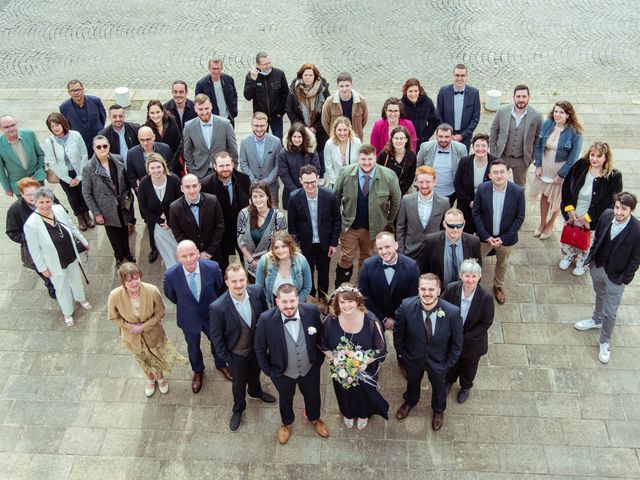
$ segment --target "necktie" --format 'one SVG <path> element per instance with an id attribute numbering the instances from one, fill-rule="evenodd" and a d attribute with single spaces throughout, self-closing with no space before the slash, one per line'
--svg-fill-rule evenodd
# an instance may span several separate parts
<path id="1" fill-rule="evenodd" d="M 229 202 L 231 206 L 233 203 L 233 194 L 232 183 L 231 181 L 226 185 L 229 198 Z"/>
<path id="2" fill-rule="evenodd" d="M 296 317 L 286 317 L 284 323 L 285 324 L 289 322 L 294 322 L 298 320 L 298 318 Z"/>
<path id="3" fill-rule="evenodd" d="M 199 296 L 197 290 L 196 276 L 196 272 L 191 272 L 189 275 L 188 285 L 191 292 L 196 300 L 199 300 Z"/>
<path id="4" fill-rule="evenodd" d="M 364 176 L 363 193 L 365 197 L 367 197 L 369 193 L 369 184 L 370 178 L 369 174 L 365 174 Z"/>
<path id="5" fill-rule="evenodd" d="M 432 312 L 431 310 L 426 310 L 425 308 L 424 312 L 426 313 L 425 324 L 425 328 L 427 336 L 427 340 L 430 341 L 433 335 L 433 327 L 432 322 L 430 316 Z"/>
<path id="6" fill-rule="evenodd" d="M 455 244 L 451 244 L 451 273 L 452 277 L 451 281 L 455 281 L 457 280 L 459 275 L 458 271 L 459 263 L 458 265 L 457 252 L 457 245 Z"/>

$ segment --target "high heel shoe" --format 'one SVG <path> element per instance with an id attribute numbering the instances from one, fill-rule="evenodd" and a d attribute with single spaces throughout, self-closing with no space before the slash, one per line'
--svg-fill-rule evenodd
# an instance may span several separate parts
<path id="1" fill-rule="evenodd" d="M 540 237 L 542 232 L 541 231 L 539 228 L 536 228 L 533 233 L 533 236 L 536 237 Z"/>

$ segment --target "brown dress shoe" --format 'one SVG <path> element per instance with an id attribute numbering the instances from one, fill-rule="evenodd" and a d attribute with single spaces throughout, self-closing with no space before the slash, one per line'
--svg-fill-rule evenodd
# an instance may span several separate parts
<path id="1" fill-rule="evenodd" d="M 400 407 L 397 411 L 396 416 L 397 420 L 402 420 L 406 418 L 408 415 L 413 406 L 408 404 L 405 401 Z"/>
<path id="2" fill-rule="evenodd" d="M 91 216 L 90 212 L 87 212 L 83 214 L 87 225 L 90 228 L 94 228 L 95 226 L 95 222 Z"/>
<path id="3" fill-rule="evenodd" d="M 442 413 L 438 413 L 434 412 L 433 414 L 432 423 L 432 430 L 437 431 L 441 429 L 444 423 L 444 414 Z"/>
<path id="4" fill-rule="evenodd" d="M 327 427 L 325 423 L 320 419 L 310 422 L 312 423 L 317 434 L 323 438 L 325 438 L 329 437 L 329 432 Z"/>
<path id="5" fill-rule="evenodd" d="M 195 373 L 193 374 L 192 383 L 192 392 L 195 394 L 199 393 L 202 387 L 203 383 L 203 377 L 202 373 Z"/>
<path id="6" fill-rule="evenodd" d="M 493 288 L 494 296 L 498 304 L 502 305 L 504 304 L 506 299 L 504 291 L 502 287 L 494 286 Z"/>
<path id="7" fill-rule="evenodd" d="M 76 216 L 78 223 L 78 227 L 80 231 L 86 231 L 88 227 L 84 216 L 85 215 L 81 214 Z"/>
<path id="8" fill-rule="evenodd" d="M 128 224 L 128 235 L 131 236 L 135 231 L 135 224 Z"/>
<path id="9" fill-rule="evenodd" d="M 278 431 L 278 440 L 281 445 L 283 445 L 287 443 L 291 434 L 292 429 L 291 425 L 283 425 L 285 424 L 281 425 Z"/>
<path id="10" fill-rule="evenodd" d="M 233 378 L 230 370 L 228 366 L 224 366 L 226 367 L 218 368 L 216 367 L 218 371 L 220 371 L 225 378 L 229 381 L 233 381 Z"/>

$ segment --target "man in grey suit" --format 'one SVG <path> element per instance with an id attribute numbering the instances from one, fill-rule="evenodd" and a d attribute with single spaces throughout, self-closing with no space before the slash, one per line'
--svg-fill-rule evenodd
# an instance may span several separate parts
<path id="1" fill-rule="evenodd" d="M 490 133 L 490 150 L 493 155 L 504 160 L 512 171 L 514 182 L 522 187 L 526 184 L 527 171 L 533 160 L 535 143 L 543 122 L 543 118 L 539 111 L 528 105 L 530 98 L 530 93 L 527 85 L 517 85 L 514 89 L 512 105 L 504 105 L 499 108 L 492 122 Z"/>
<path id="2" fill-rule="evenodd" d="M 432 167 L 424 165 L 417 168 L 415 176 L 417 186 L 420 191 L 404 196 L 401 202 L 396 228 L 397 241 L 399 245 L 399 252 L 412 258 L 417 261 L 426 235 L 440 231 L 445 212 L 449 209 L 449 202 L 448 198 L 440 196 L 433 191 L 436 181 L 436 172 Z"/>
<path id="3" fill-rule="evenodd" d="M 252 183 L 259 181 L 263 181 L 269 185 L 273 204 L 276 208 L 278 204 L 278 192 L 279 188 L 278 179 L 278 154 L 282 147 L 282 144 L 279 138 L 267 132 L 268 122 L 268 116 L 262 112 L 255 112 L 252 117 L 251 124 L 253 134 L 244 138 L 241 142 L 239 163 L 242 172 L 248 175 Z"/>
<path id="4" fill-rule="evenodd" d="M 193 119 L 186 123 L 183 131 L 184 155 L 187 171 L 195 175 L 200 179 L 213 172 L 212 164 L 215 154 L 222 151 L 228 151 L 237 167 L 238 161 L 238 154 L 235 133 L 230 122 L 222 117 L 212 115 L 212 107 L 209 97 L 205 94 L 199 94 L 194 98 L 195 108 L 198 118 Z"/>
<path id="5" fill-rule="evenodd" d="M 438 181 L 435 187 L 435 192 L 439 195 L 448 197 L 450 205 L 452 207 L 456 199 L 454 183 L 454 179 L 460 159 L 468 154 L 467 147 L 463 144 L 453 140 L 453 128 L 450 124 L 443 123 L 438 126 L 436 130 L 436 140 L 429 141 L 422 144 L 417 155 L 417 166 L 427 165 L 434 168 Z"/>

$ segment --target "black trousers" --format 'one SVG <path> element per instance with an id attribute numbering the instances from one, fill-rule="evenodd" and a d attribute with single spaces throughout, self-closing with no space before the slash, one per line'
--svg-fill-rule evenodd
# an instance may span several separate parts
<path id="1" fill-rule="evenodd" d="M 60 185 L 65 193 L 69 202 L 70 206 L 73 211 L 74 215 L 78 216 L 82 214 L 87 213 L 89 209 L 84 199 L 82 192 L 82 188 L 81 183 L 72 188 L 68 183 L 60 180 Z M 69 170 L 68 173 L 71 178 L 75 179 L 77 175 L 75 170 Z"/>
<path id="2" fill-rule="evenodd" d="M 431 405 L 434 412 L 439 413 L 443 413 L 446 408 L 447 391 L 445 385 L 445 373 L 438 373 L 427 368 L 426 372 L 432 388 L 432 392 Z M 417 369 L 405 366 L 407 375 L 407 388 L 403 396 L 406 403 L 413 406 L 418 403 L 420 396 L 420 387 L 425 371 L 424 369 Z"/>
<path id="3" fill-rule="evenodd" d="M 329 270 L 331 258 L 328 256 L 328 252 L 321 249 L 320 244 L 313 244 L 311 249 L 302 251 L 304 255 L 307 259 L 310 267 L 312 279 L 312 287 L 310 295 L 315 297 L 317 292 L 324 296 L 328 299 L 327 293 L 329 288 Z M 314 273 L 317 269 L 317 290 L 316 287 L 316 282 L 314 278 Z"/>
<path id="4" fill-rule="evenodd" d="M 260 368 L 255 353 L 252 349 L 247 356 L 232 354 L 229 365 L 233 379 L 232 385 L 233 403 L 232 413 L 242 413 L 246 408 L 246 393 L 253 397 L 259 397 L 263 394 L 260 382 Z"/>
<path id="5" fill-rule="evenodd" d="M 453 206 L 457 198 L 457 196 L 456 192 L 455 192 L 450 195 L 447 196 L 448 200 L 449 198 L 450 207 L 454 207 Z"/>
<path id="6" fill-rule="evenodd" d="M 283 375 L 276 377 L 271 377 L 272 382 L 277 390 L 279 395 L 279 405 L 282 423 L 287 426 L 294 422 L 295 416 L 293 408 L 293 399 L 295 394 L 296 384 L 303 396 L 307 418 L 312 421 L 319 419 L 321 402 L 320 393 L 320 365 L 315 365 L 307 374 L 296 379 L 292 379 Z"/>
<path id="7" fill-rule="evenodd" d="M 152 221 L 151 221 L 147 223 L 147 224 L 149 235 L 149 243 L 151 251 L 156 251 L 157 249 L 155 242 L 154 236 L 154 232 L 156 227 L 156 223 Z"/>
<path id="8" fill-rule="evenodd" d="M 131 256 L 129 245 L 128 227 L 126 225 L 123 227 L 105 226 L 106 233 L 112 248 L 116 260 L 121 260 Z"/>
<path id="9" fill-rule="evenodd" d="M 446 382 L 451 384 L 455 383 L 458 378 L 460 379 L 460 384 L 461 388 L 472 388 L 475 377 L 477 372 L 479 361 L 481 357 L 477 356 L 478 357 L 460 357 L 454 366 L 450 368 L 446 375 Z"/>

